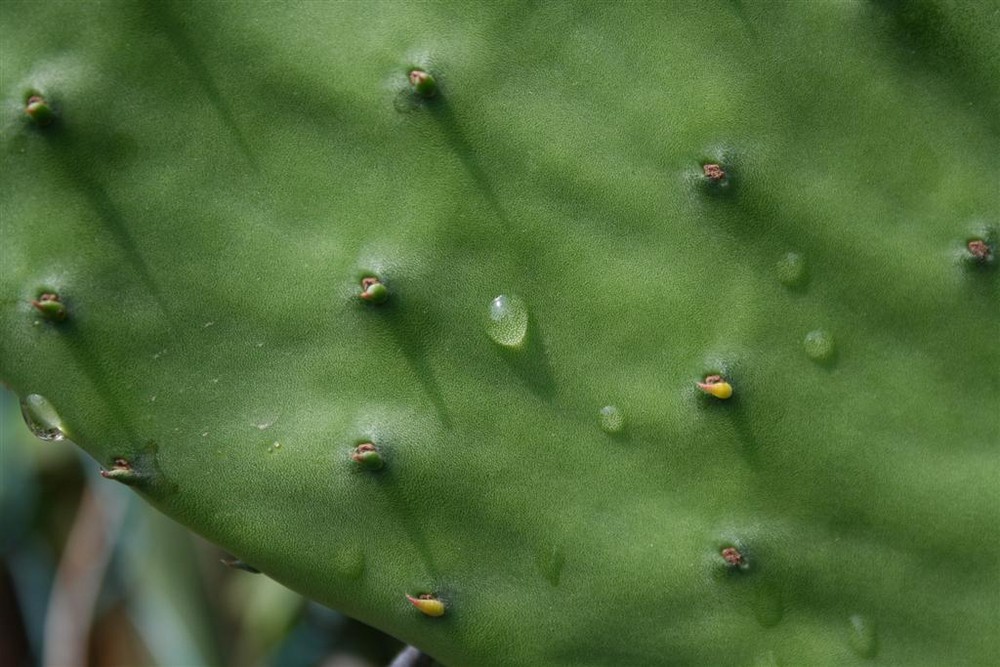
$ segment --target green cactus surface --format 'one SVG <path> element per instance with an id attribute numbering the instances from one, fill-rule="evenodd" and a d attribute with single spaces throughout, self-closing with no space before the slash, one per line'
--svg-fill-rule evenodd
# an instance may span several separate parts
<path id="1" fill-rule="evenodd" d="M 0 370 L 40 436 L 80 444 L 112 482 L 128 483 L 150 503 L 279 582 L 415 645 L 446 665 L 873 664 L 996 664 L 1000 651 L 1000 293 L 996 258 L 1000 203 L 1000 7 L 995 0 L 849 0 L 658 2 L 62 2 L 7 0 L 0 6 L 2 76 Z"/>

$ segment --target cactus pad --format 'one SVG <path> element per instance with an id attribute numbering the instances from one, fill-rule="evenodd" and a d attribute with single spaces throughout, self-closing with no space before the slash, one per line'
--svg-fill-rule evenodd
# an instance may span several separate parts
<path id="1" fill-rule="evenodd" d="M 409 641 L 448 665 L 897 664 L 987 663 L 998 655 L 1000 568 L 1000 301 L 996 264 L 1000 154 L 1000 17 L 995 4 L 936 0 L 850 2 L 540 3 L 5 2 L 0 8 L 2 77 L 0 369 L 38 432 L 85 447 L 112 480 L 127 483 L 157 507 L 288 586 Z"/>

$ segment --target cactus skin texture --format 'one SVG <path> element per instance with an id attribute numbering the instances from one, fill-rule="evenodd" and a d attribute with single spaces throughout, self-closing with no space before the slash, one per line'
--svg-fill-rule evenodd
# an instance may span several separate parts
<path id="1" fill-rule="evenodd" d="M 972 241 L 995 248 L 1000 164 L 1000 17 L 995 1 L 718 2 L 689 3 L 454 3 L 4 2 L 0 24 L 3 75 L 0 369 L 15 392 L 48 398 L 66 436 L 157 507 L 278 581 L 414 644 L 447 665 L 836 664 L 989 664 L 1000 656 L 1000 423 L 1000 302 L 995 258 Z M 721 401 L 696 386 L 712 374 L 730 382 L 733 396 Z M 32 301 L 57 293 L 66 317 L 43 319 Z M 33 94 L 49 104 L 49 123 L 34 123 L 24 107 Z M 408 76 L 415 69 L 432 75 L 433 96 L 416 95 Z M 381 465 L 361 466 L 351 456 L 362 442 L 376 446 Z M 440 600 L 441 617 L 422 614 L 409 599 Z M 359 299 L 361 280 L 378 276 L 375 300 Z"/>

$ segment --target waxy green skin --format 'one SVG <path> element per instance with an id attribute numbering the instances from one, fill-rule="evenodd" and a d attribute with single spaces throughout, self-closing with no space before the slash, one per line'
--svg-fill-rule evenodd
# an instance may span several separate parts
<path id="1" fill-rule="evenodd" d="M 147 476 L 135 488 L 157 507 L 286 585 L 413 643 L 448 665 L 781 664 L 986 664 L 999 655 L 1000 477 L 1000 301 L 995 267 L 969 261 L 965 243 L 997 226 L 1000 153 L 1000 13 L 991 2 L 720 2 L 690 3 L 105 3 L 5 2 L 0 9 L 2 92 L 0 375 L 17 393 L 44 395 L 60 413 L 66 434 L 109 470 L 120 457 Z M 518 294 L 530 313 L 522 346 L 501 348 L 485 333 L 489 303 L 500 294 Z M 65 321 L 40 321 L 30 301 L 51 290 L 68 309 Z M 32 93 L 43 93 L 57 117 L 44 128 L 30 122 L 22 107 Z M 695 384 L 709 374 L 724 374 L 736 393 L 726 402 L 701 394 Z M 365 440 L 378 445 L 385 468 L 360 470 L 350 452 Z M 811 360 L 803 339 L 818 329 L 835 341 L 834 355 Z M 447 605 L 441 618 L 424 617 L 405 597 L 433 593 Z M 414 67 L 434 75 L 436 95 L 422 100 L 407 88 Z M 377 305 L 359 299 L 361 278 L 375 275 L 391 296 Z M 605 434 L 598 418 L 607 404 L 620 409 L 625 427 Z M 702 165 L 724 165 L 726 188 L 704 182 Z M 736 547 L 746 565 L 734 569 L 720 554 Z"/>

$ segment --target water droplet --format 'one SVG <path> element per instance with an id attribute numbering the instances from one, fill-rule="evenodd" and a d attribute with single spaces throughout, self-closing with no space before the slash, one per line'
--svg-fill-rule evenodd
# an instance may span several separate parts
<path id="1" fill-rule="evenodd" d="M 787 287 L 792 287 L 801 286 L 805 282 L 807 274 L 807 269 L 805 259 L 801 254 L 794 252 L 789 252 L 776 263 L 775 271 L 779 281 Z"/>
<path id="2" fill-rule="evenodd" d="M 536 556 L 536 562 L 546 580 L 554 587 L 559 585 L 563 568 L 565 564 L 565 554 L 561 546 L 556 543 L 549 543 L 539 550 Z"/>
<path id="3" fill-rule="evenodd" d="M 755 617 L 762 627 L 774 627 L 781 621 L 784 611 L 784 607 L 781 596 L 777 589 L 763 584 L 755 596 L 752 604 Z"/>
<path id="4" fill-rule="evenodd" d="M 780 664 L 773 650 L 770 650 L 758 655 L 753 662 L 753 667 L 779 667 Z"/>
<path id="5" fill-rule="evenodd" d="M 609 434 L 617 434 L 621 432 L 624 426 L 624 416 L 620 409 L 614 405 L 608 405 L 601 408 L 599 414 L 599 423 L 602 430 Z"/>
<path id="6" fill-rule="evenodd" d="M 64 439 L 65 435 L 60 417 L 48 400 L 39 394 L 29 394 L 20 401 L 21 412 L 25 423 L 31 432 L 39 439 L 45 441 L 59 441 Z"/>
<path id="7" fill-rule="evenodd" d="M 866 658 L 874 657 L 877 651 L 877 641 L 876 630 L 873 622 L 864 616 L 855 614 L 850 616 L 849 620 L 851 627 L 851 631 L 849 643 L 853 651 L 860 656 Z"/>
<path id="8" fill-rule="evenodd" d="M 267 449 L 268 453 L 273 453 L 281 448 L 282 444 L 278 441 L 274 441 Z"/>
<path id="9" fill-rule="evenodd" d="M 528 313 L 527 308 L 522 299 L 515 295 L 500 295 L 491 301 L 489 308 L 489 315 L 487 331 L 489 336 L 497 343 L 506 347 L 518 347 L 522 345 L 526 336 L 528 325 Z"/>
<path id="10" fill-rule="evenodd" d="M 332 568 L 337 575 L 346 579 L 355 580 L 361 577 L 365 568 L 365 557 L 361 548 L 356 546 L 341 548 L 333 554 L 331 561 Z"/>
<path id="11" fill-rule="evenodd" d="M 803 347 L 808 357 L 814 361 L 819 362 L 827 362 L 833 359 L 835 351 L 835 346 L 833 338 L 830 334 L 823 330 L 818 329 L 807 333 L 803 341 Z"/>

